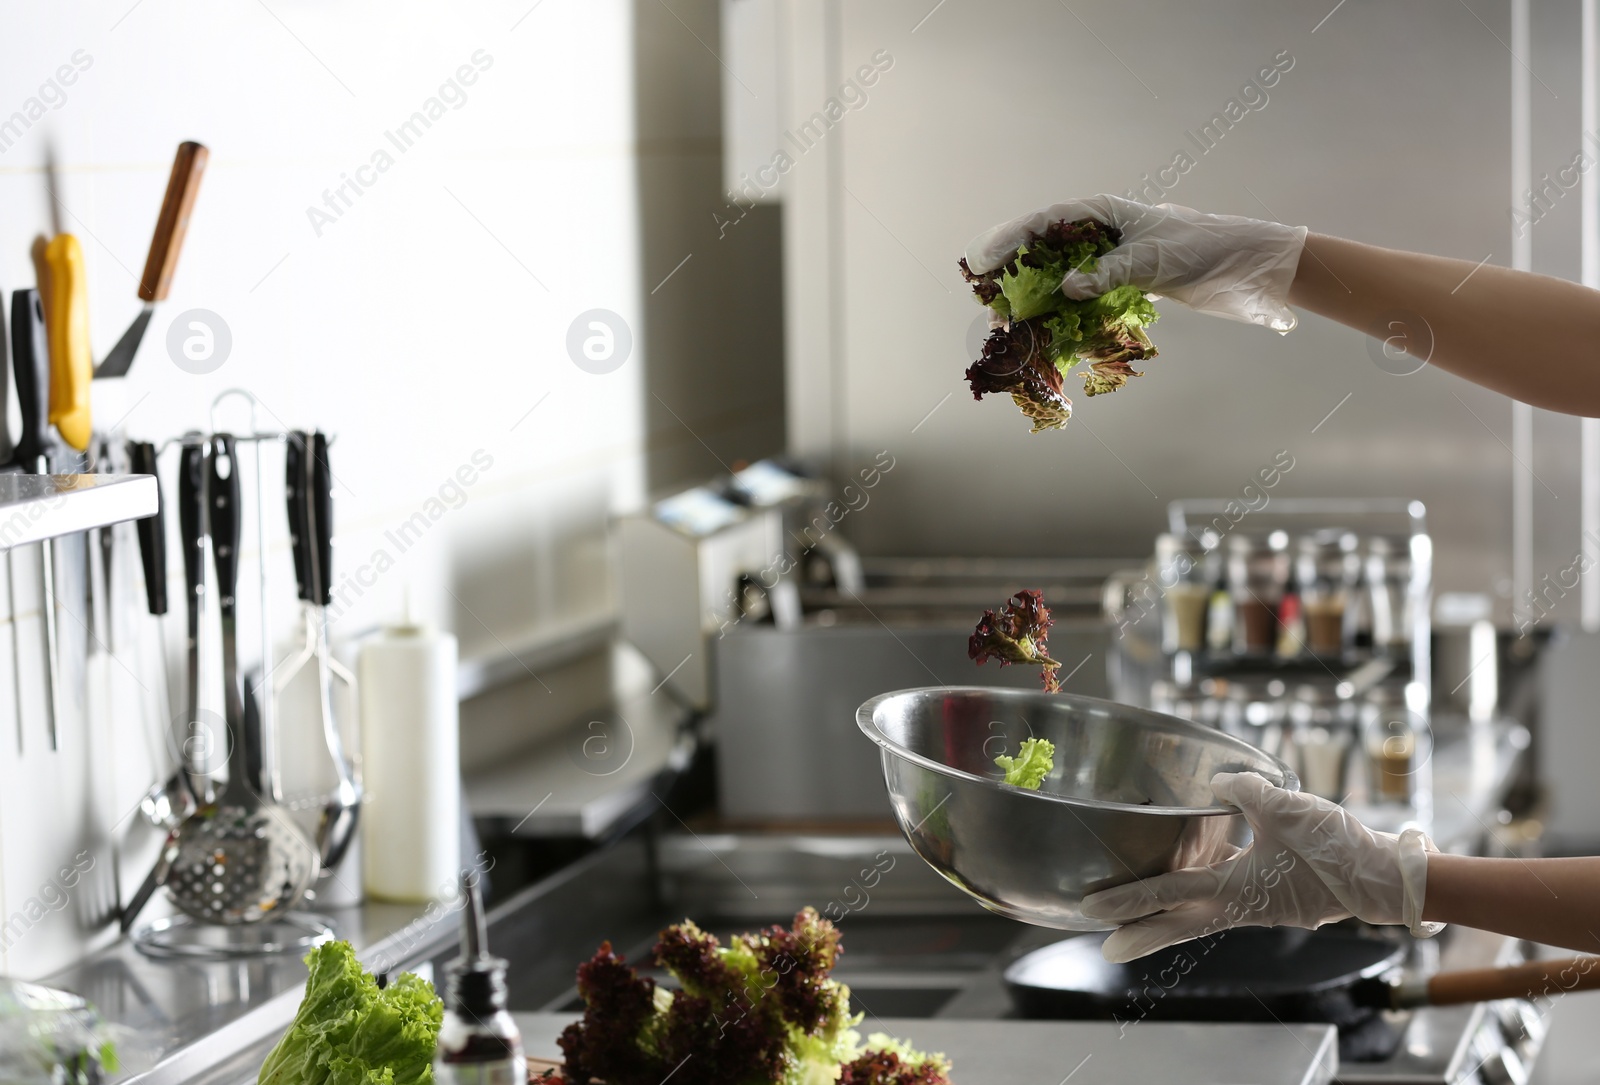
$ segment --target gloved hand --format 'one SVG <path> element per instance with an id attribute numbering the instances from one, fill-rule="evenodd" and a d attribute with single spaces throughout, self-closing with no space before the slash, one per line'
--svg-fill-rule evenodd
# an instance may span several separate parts
<path id="1" fill-rule="evenodd" d="M 1437 933 L 1443 925 L 1422 922 L 1428 852 L 1437 850 L 1425 834 L 1412 828 L 1398 836 L 1368 830 L 1338 805 L 1317 797 L 1276 787 L 1256 773 L 1221 773 L 1211 781 L 1217 798 L 1240 809 L 1255 833 L 1251 845 L 1208 867 L 1187 868 L 1085 896 L 1082 912 L 1092 918 L 1125 924 L 1106 938 L 1102 955 L 1114 964 L 1129 961 L 1174 944 L 1237 926 L 1290 925 L 1312 929 L 1353 915 L 1372 924 L 1404 924 L 1421 938 Z"/>
<path id="2" fill-rule="evenodd" d="M 1075 300 L 1095 297 L 1116 286 L 1129 284 L 1183 303 L 1196 310 L 1264 326 L 1285 334 L 1296 326 L 1297 319 L 1286 300 L 1299 263 L 1307 229 L 1235 216 L 1205 214 L 1176 204 L 1146 205 L 1111 194 L 1055 204 L 988 230 L 969 243 L 965 257 L 976 274 L 990 271 L 1006 262 L 1030 233 L 1041 232 L 1050 221 L 1092 218 L 1121 231 L 1120 246 L 1100 258 L 1093 273 L 1069 272 L 1062 285 L 1063 293 Z"/>

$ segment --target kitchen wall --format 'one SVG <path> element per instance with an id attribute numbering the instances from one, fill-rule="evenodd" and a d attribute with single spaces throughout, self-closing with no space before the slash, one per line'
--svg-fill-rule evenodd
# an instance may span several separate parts
<path id="1" fill-rule="evenodd" d="M 414 611 L 458 633 L 464 657 L 500 657 L 609 616 L 615 609 L 603 529 L 610 515 L 641 502 L 651 470 L 643 389 L 652 333 L 645 307 L 700 296 L 717 264 L 709 249 L 665 283 L 667 252 L 640 239 L 641 145 L 634 80 L 636 7 L 647 10 L 683 66 L 716 64 L 685 28 L 626 0 L 520 0 L 474 4 L 121 2 L 15 6 L 0 55 L 0 288 L 33 285 L 28 246 L 58 218 L 85 246 L 95 351 L 103 354 L 138 310 L 134 291 L 176 143 L 197 138 L 213 150 L 175 282 L 126 381 L 94 389 L 96 425 L 158 442 L 206 421 L 218 393 L 239 386 L 256 394 L 261 428 L 321 427 L 336 436 L 336 637 L 394 618 L 408 587 Z M 18 555 L 16 611 L 0 618 L 0 973 L 43 975 L 110 935 L 104 919 L 146 869 L 156 839 L 130 812 L 162 753 L 142 716 L 160 691 L 157 625 L 140 614 L 132 535 L 124 529 L 114 586 L 124 609 L 105 661 L 114 709 L 86 721 L 76 660 L 57 750 L 46 739 L 35 555 Z M 295 607 L 280 494 L 281 449 L 265 451 L 267 555 L 275 638 L 288 635 Z M 196 374 L 166 345 L 192 318 L 226 330 L 232 347 L 213 372 Z M 257 658 L 254 522 L 247 519 L 242 624 L 247 659 Z M 611 322 L 613 342 L 632 338 L 631 354 L 585 359 L 591 320 Z M 215 426 L 247 430 L 248 412 L 232 402 L 217 411 Z M 171 660 L 183 658 L 181 613 L 162 629 Z M 715 27 L 714 5 L 679 3 L 688 19 Z M 60 197 L 52 208 L 43 167 L 54 146 Z M 712 469 L 683 456 L 678 436 L 674 472 Z M 81 645 L 88 637 L 68 613 L 62 636 Z M 694 153 L 714 156 L 717 132 L 708 129 Z M 541 710 L 531 694 L 521 711 L 532 726 Z M 747 454 L 734 439 L 719 454 Z M 170 491 L 172 451 L 161 462 Z"/>
<path id="2" fill-rule="evenodd" d="M 858 544 L 876 554 L 1146 554 L 1174 497 L 1233 497 L 1281 449 L 1296 463 L 1277 496 L 1415 496 L 1427 502 L 1438 547 L 1438 587 L 1495 592 L 1508 619 L 1511 589 L 1511 404 L 1432 369 L 1401 377 L 1379 368 L 1364 337 L 1312 315 L 1289 337 L 1164 306 L 1146 375 L 1113 396 L 1078 401 L 1067 431 L 1034 436 L 1004 396 L 973 403 L 960 374 L 975 352 L 978 313 L 954 265 L 969 238 L 995 222 L 1068 196 L 1141 187 L 1187 150 L 1194 166 L 1169 178 L 1165 199 L 1213 211 L 1277 219 L 1380 244 L 1508 265 L 1511 256 L 1510 77 L 1524 62 L 1533 68 L 1534 176 L 1568 167 L 1579 151 L 1577 2 L 1535 4 L 1532 47 L 1512 57 L 1507 0 L 1425 0 L 1415 3 L 1231 2 L 998 0 L 983 5 L 899 0 L 778 4 L 788 73 L 782 123 L 782 192 L 787 220 L 791 445 L 832 459 L 841 474 L 884 447 L 897 456 L 896 483 L 849 526 Z M 1534 579 L 1569 567 L 1577 550 L 1577 419 L 1537 412 L 1534 424 Z M 1531 225 L 1536 269 L 1576 276 L 1576 188 Z M 1209 148 L 1190 135 L 1242 95 L 1245 116 Z M 1531 342 L 1508 328 L 1507 365 L 1538 364 Z M 845 104 L 818 139 L 800 127 L 832 99 Z M 1282 70 L 1270 89 L 1248 85 L 1274 64 Z M 877 65 L 869 88 L 859 69 Z"/>

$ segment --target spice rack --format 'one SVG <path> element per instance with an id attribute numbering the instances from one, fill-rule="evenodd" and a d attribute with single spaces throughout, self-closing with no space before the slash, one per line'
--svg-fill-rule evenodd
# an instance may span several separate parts
<path id="1" fill-rule="evenodd" d="M 1106 583 L 1103 604 L 1111 630 L 1109 674 L 1114 699 L 1212 723 L 1286 759 L 1297 769 L 1307 790 L 1389 812 L 1396 824 L 1426 823 L 1431 817 L 1431 669 L 1430 665 L 1432 550 L 1423 503 L 1407 499 L 1275 499 L 1252 510 L 1238 500 L 1184 499 L 1168 505 L 1168 531 L 1156 540 L 1154 557 L 1142 568 L 1115 573 Z"/>

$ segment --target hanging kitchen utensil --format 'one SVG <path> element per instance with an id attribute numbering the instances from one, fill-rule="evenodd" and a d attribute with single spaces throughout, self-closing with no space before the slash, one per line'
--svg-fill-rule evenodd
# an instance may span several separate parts
<path id="1" fill-rule="evenodd" d="M 12 296 L 12 360 L 21 420 L 21 434 L 13 448 L 12 465 L 25 473 L 49 474 L 57 447 L 48 420 L 50 373 L 44 311 L 37 289 L 16 290 Z M 61 682 L 55 596 L 54 540 L 40 542 L 41 615 L 45 639 L 47 698 L 51 750 L 58 749 L 58 728 L 62 713 Z M 15 549 L 8 556 L 8 561 L 15 561 Z"/>
<path id="2" fill-rule="evenodd" d="M 184 565 L 187 626 L 186 695 L 181 744 L 175 774 L 184 773 L 183 789 L 203 808 L 216 801 L 210 775 L 210 743 L 199 718 L 201 691 L 201 624 L 204 611 L 206 537 L 204 506 L 207 443 L 200 435 L 190 434 L 184 440 L 180 452 L 177 501 L 181 551 Z M 179 832 L 195 811 L 192 807 L 177 826 L 171 827 L 150 871 L 124 908 L 120 918 L 121 931 L 128 932 L 156 889 L 165 883 L 178 853 Z M 170 792 L 173 783 L 170 779 L 164 787 Z M 147 584 L 151 563 L 146 561 Z M 156 566 L 164 569 L 164 560 Z"/>
<path id="3" fill-rule="evenodd" d="M 206 501 L 222 626 L 225 718 L 230 736 L 227 784 L 217 801 L 200 808 L 179 830 L 178 849 L 167 878 L 167 891 L 178 908 L 197 920 L 228 925 L 255 922 L 280 914 L 298 902 L 319 871 L 318 853 L 276 804 L 261 793 L 250 767 L 261 746 L 261 724 L 255 695 L 246 695 L 238 660 L 236 595 L 241 531 L 239 470 L 234 439 L 225 433 L 211 437 Z"/>
<path id="4" fill-rule="evenodd" d="M 191 434 L 184 438 L 180 453 L 178 483 L 178 511 L 181 553 L 185 572 L 186 646 L 184 740 L 181 761 L 189 771 L 189 783 L 196 798 L 202 805 L 214 801 L 211 758 L 214 745 L 200 720 L 202 677 L 202 623 L 205 611 L 207 533 L 204 504 L 207 443 L 202 436 Z M 197 759 L 197 753 L 204 755 L 204 761 Z"/>
<path id="5" fill-rule="evenodd" d="M 199 143 L 187 141 L 179 145 L 162 203 L 144 270 L 138 285 L 138 295 L 143 303 L 141 310 L 117 343 L 93 372 L 94 379 L 123 377 L 131 367 L 156 305 L 167 297 L 209 152 Z"/>
<path id="6" fill-rule="evenodd" d="M 1196 1021 L 1327 1022 L 1340 1028 L 1341 1059 L 1386 1058 L 1401 1036 L 1382 1019 L 1382 1012 L 1428 1005 L 1445 1006 L 1600 987 L 1600 969 L 1593 968 L 1593 959 L 1545 960 L 1508 968 L 1441 973 L 1393 982 L 1405 956 L 1405 944 L 1334 926 L 1313 931 L 1294 928 L 1238 927 L 1165 949 L 1126 964 L 1108 964 L 1100 954 L 1104 936 L 1083 936 L 1056 943 L 1020 957 L 1005 970 L 1004 981 L 1021 1015 L 1028 1018 Z M 1558 986 L 1555 976 L 1576 974 L 1576 982 Z"/>
<path id="7" fill-rule="evenodd" d="M 157 716 L 163 740 L 158 749 L 165 751 L 170 740 L 173 721 L 168 690 L 169 669 L 163 619 L 168 610 L 165 509 L 159 481 L 156 449 L 150 442 L 130 442 L 127 450 L 132 472 L 157 477 L 158 504 L 155 515 L 136 522 L 148 613 L 152 616 L 160 670 L 156 692 Z M 197 801 L 181 749 L 169 778 L 155 784 L 141 801 L 141 810 L 150 822 L 160 828 L 172 829 L 195 809 Z"/>
<path id="8" fill-rule="evenodd" d="M 335 682 L 351 688 L 355 678 L 331 654 L 327 632 L 326 607 L 331 601 L 332 517 L 332 481 L 324 433 L 290 432 L 286 444 L 286 479 L 288 520 L 300 599 L 304 602 L 304 637 L 300 652 L 280 668 L 273 690 L 278 696 L 307 664 L 315 662 L 319 719 L 324 741 L 338 778 L 334 792 L 325 800 L 316 834 L 324 876 L 331 875 L 346 853 L 357 829 L 362 792 L 345 752 L 332 707 L 332 690 Z"/>

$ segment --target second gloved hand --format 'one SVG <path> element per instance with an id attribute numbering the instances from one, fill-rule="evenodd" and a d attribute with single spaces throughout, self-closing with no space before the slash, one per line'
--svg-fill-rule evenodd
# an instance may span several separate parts
<path id="1" fill-rule="evenodd" d="M 1082 910 L 1087 917 L 1125 924 L 1107 938 L 1102 951 L 1109 962 L 1124 963 L 1168 946 L 1233 927 L 1285 925 L 1312 928 L 1353 916 L 1374 924 L 1404 924 L 1422 938 L 1436 933 L 1442 926 L 1421 921 L 1428 852 L 1436 850 L 1425 834 L 1412 828 L 1399 836 L 1369 830 L 1338 805 L 1317 797 L 1276 787 L 1256 773 L 1226 773 L 1215 776 L 1212 788 L 1219 799 L 1242 810 L 1255 836 L 1250 845 L 1212 866 L 1184 869 L 1085 896 Z"/>
<path id="2" fill-rule="evenodd" d="M 1100 258 L 1095 272 L 1068 272 L 1061 289 L 1071 299 L 1096 297 L 1115 287 L 1130 284 L 1205 312 L 1288 332 L 1298 321 L 1286 302 L 1306 239 L 1306 228 L 1236 216 L 1207 214 L 1175 204 L 1147 205 L 1116 196 L 1100 195 L 1053 205 L 985 231 L 967 245 L 966 261 L 973 272 L 988 272 L 1008 261 L 1022 243 L 1053 221 L 1091 218 L 1116 228 L 1122 236 L 1117 248 Z"/>

